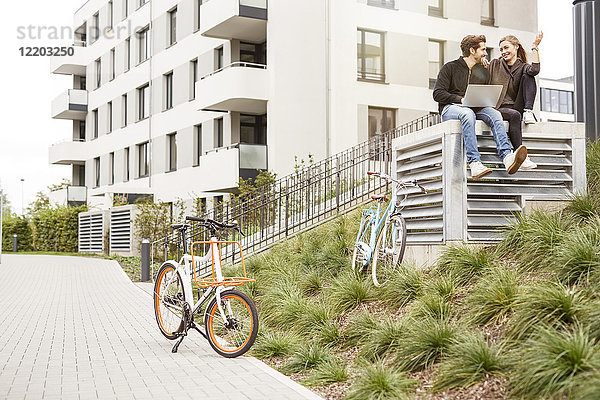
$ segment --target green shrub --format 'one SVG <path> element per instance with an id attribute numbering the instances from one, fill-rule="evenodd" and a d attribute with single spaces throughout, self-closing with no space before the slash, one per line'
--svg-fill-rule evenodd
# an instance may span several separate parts
<path id="1" fill-rule="evenodd" d="M 291 355 L 298 346 L 299 340 L 297 336 L 291 333 L 286 333 L 279 331 L 268 331 L 260 334 L 252 348 L 252 354 L 260 358 L 271 358 Z"/>
<path id="2" fill-rule="evenodd" d="M 331 358 L 317 365 L 314 370 L 307 380 L 306 380 L 301 383 L 311 386 L 321 386 L 346 381 L 348 378 L 348 373 L 345 364 L 337 358 Z"/>
<path id="3" fill-rule="evenodd" d="M 390 399 L 407 400 L 412 398 L 411 394 L 414 390 L 415 382 L 406 375 L 406 373 L 389 366 L 384 365 L 383 361 L 378 361 L 373 365 L 364 365 L 361 369 L 361 373 L 357 381 L 352 385 L 345 399 L 352 400 L 375 400 Z"/>
<path id="4" fill-rule="evenodd" d="M 31 251 L 33 248 L 33 244 L 31 227 L 29 221 L 26 217 L 9 215 L 6 212 L 2 221 L 2 248 L 4 252 L 11 251 L 13 250 L 13 236 L 17 234 L 17 251 Z M 75 242 L 75 249 L 77 246 L 77 242 Z"/>
<path id="5" fill-rule="evenodd" d="M 590 339 L 588 332 L 578 324 L 571 327 L 562 327 L 558 330 L 549 327 L 539 328 L 536 334 L 523 345 L 521 356 L 516 358 L 517 362 L 510 380 L 511 391 L 513 395 L 527 399 L 558 397 L 565 395 L 575 386 L 577 375 L 593 370 L 598 367 L 598 347 L 594 340 Z"/>
<path id="6" fill-rule="evenodd" d="M 588 190 L 582 193 L 577 193 L 570 196 L 569 204 L 565 209 L 566 212 L 579 222 L 584 222 L 600 216 L 600 180 L 596 183 L 590 183 Z"/>
<path id="7" fill-rule="evenodd" d="M 600 217 L 596 217 L 587 225 L 571 232 L 556 251 L 556 256 L 554 262 L 559 278 L 566 283 L 577 283 L 581 281 L 588 281 L 591 275 L 593 276 L 596 271 L 600 271 Z"/>
<path id="8" fill-rule="evenodd" d="M 33 212 L 31 221 L 32 225 L 33 248 L 38 251 L 73 252 L 78 252 L 78 213 L 88 211 L 86 206 L 73 207 L 65 206 L 47 207 L 38 209 Z"/>
<path id="9" fill-rule="evenodd" d="M 293 355 L 291 359 L 282 366 L 280 370 L 284 373 L 296 373 L 312 369 L 318 365 L 333 359 L 333 357 L 329 349 L 319 344 L 314 343 L 309 345 L 301 345 Z"/>
<path id="10" fill-rule="evenodd" d="M 467 284 L 474 278 L 482 274 L 488 268 L 495 264 L 494 254 L 488 248 L 482 247 L 477 247 L 464 244 L 448 246 L 441 254 L 437 261 L 437 270 L 441 275 L 450 274 L 462 284 Z"/>
<path id="11" fill-rule="evenodd" d="M 424 283 L 424 279 L 423 272 L 415 266 L 402 264 L 391 275 L 389 280 L 379 289 L 380 291 L 379 298 L 387 300 L 394 306 L 402 307 L 422 294 Z"/>
<path id="12" fill-rule="evenodd" d="M 588 183 L 593 185 L 600 184 L 600 140 L 596 140 L 596 141 L 588 144 L 586 151 L 586 161 L 587 179 Z"/>
<path id="13" fill-rule="evenodd" d="M 370 360 L 381 358 L 386 355 L 395 351 L 396 348 L 401 345 L 405 329 L 403 323 L 400 321 L 386 320 L 376 328 L 372 330 L 368 338 L 364 343 L 360 353 L 361 355 Z"/>
<path id="14" fill-rule="evenodd" d="M 534 327 L 544 324 L 554 325 L 561 324 L 569 324 L 581 319 L 583 310 L 585 310 L 588 302 L 584 295 L 580 292 L 571 289 L 558 282 L 544 282 L 540 284 L 524 287 L 516 302 L 515 311 L 508 324 L 510 336 L 517 339 L 523 338 L 531 333 Z"/>
<path id="15" fill-rule="evenodd" d="M 498 374 L 502 372 L 506 367 L 506 362 L 501 358 L 502 347 L 497 345 L 488 343 L 480 332 L 463 335 L 452 343 L 448 350 L 446 357 L 441 361 L 433 389 L 437 391 L 462 387 L 467 387 L 476 383 L 491 375 Z"/>
<path id="16" fill-rule="evenodd" d="M 329 292 L 331 299 L 337 310 L 342 311 L 351 310 L 360 304 L 370 302 L 375 300 L 375 292 L 371 283 L 363 278 L 358 278 L 350 273 L 344 273 L 337 278 Z"/>
<path id="17" fill-rule="evenodd" d="M 398 347 L 396 360 L 403 369 L 410 371 L 415 371 L 427 368 L 445 354 L 449 346 L 457 336 L 458 332 L 457 328 L 449 321 L 444 319 L 427 318 L 422 320 L 412 320 L 406 324 L 407 330 L 402 345 Z"/>
<path id="18" fill-rule="evenodd" d="M 514 270 L 510 270 L 503 267 L 499 267 L 492 270 L 485 276 L 481 280 L 475 287 L 467 298 L 466 303 L 471 313 L 473 321 L 477 324 L 485 324 L 491 321 L 497 321 L 502 319 L 508 315 L 513 309 L 519 292 L 519 276 Z"/>

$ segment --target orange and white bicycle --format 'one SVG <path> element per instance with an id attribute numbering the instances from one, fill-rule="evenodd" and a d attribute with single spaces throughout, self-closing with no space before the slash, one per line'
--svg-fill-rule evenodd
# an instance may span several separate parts
<path id="1" fill-rule="evenodd" d="M 195 221 L 209 230 L 211 239 L 207 241 L 191 243 L 191 254 L 188 254 L 186 234 L 191 225 L 187 224 L 175 224 L 170 227 L 180 232 L 184 253 L 179 262 L 173 260 L 165 261 L 159 269 L 154 286 L 154 306 L 156 319 L 161 333 L 170 340 L 179 339 L 171 351 L 175 353 L 190 329 L 194 329 L 204 336 L 218 354 L 230 358 L 239 356 L 248 351 L 255 341 L 258 330 L 258 313 L 255 305 L 249 296 L 233 288 L 255 280 L 247 278 L 240 243 L 231 241 L 221 241 L 217 239 L 217 231 L 239 230 L 237 223 L 225 224 L 209 219 L 203 219 L 187 216 L 186 220 Z M 224 277 L 222 272 L 221 249 L 223 245 L 239 246 L 244 277 Z M 198 267 L 208 262 L 212 263 L 212 275 L 208 277 L 200 277 L 197 271 Z M 204 333 L 194 321 L 194 315 L 202 314 L 202 307 L 208 300 L 208 305 L 203 313 Z M 203 291 L 202 296 L 194 303 L 192 284 L 192 278 Z M 194 247 L 208 246 L 208 251 L 202 256 L 194 256 Z"/>

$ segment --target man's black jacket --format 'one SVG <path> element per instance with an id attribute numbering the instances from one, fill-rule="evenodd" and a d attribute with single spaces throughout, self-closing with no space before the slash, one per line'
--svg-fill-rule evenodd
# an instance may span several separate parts
<path id="1" fill-rule="evenodd" d="M 460 103 L 465 94 L 469 82 L 479 84 L 486 84 L 488 80 L 489 72 L 479 64 L 475 65 L 471 72 L 462 56 L 457 59 L 449 62 L 443 65 L 438 75 L 433 92 L 433 97 L 435 101 L 439 103 L 439 112 L 441 113 L 443 109 L 447 104 Z"/>

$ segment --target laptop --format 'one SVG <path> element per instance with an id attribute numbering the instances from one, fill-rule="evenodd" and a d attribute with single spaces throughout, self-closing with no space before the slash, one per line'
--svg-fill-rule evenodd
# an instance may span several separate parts
<path id="1" fill-rule="evenodd" d="M 469 84 L 466 91 L 462 104 L 463 106 L 472 107 L 496 107 L 503 87 L 502 85 L 491 85 Z"/>

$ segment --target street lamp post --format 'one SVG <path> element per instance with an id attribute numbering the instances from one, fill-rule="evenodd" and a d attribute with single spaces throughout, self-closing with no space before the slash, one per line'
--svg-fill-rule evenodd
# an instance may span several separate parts
<path id="1" fill-rule="evenodd" d="M 21 185 L 21 215 L 25 214 L 24 213 L 24 183 L 25 179 L 23 178 L 20 179 Z"/>

